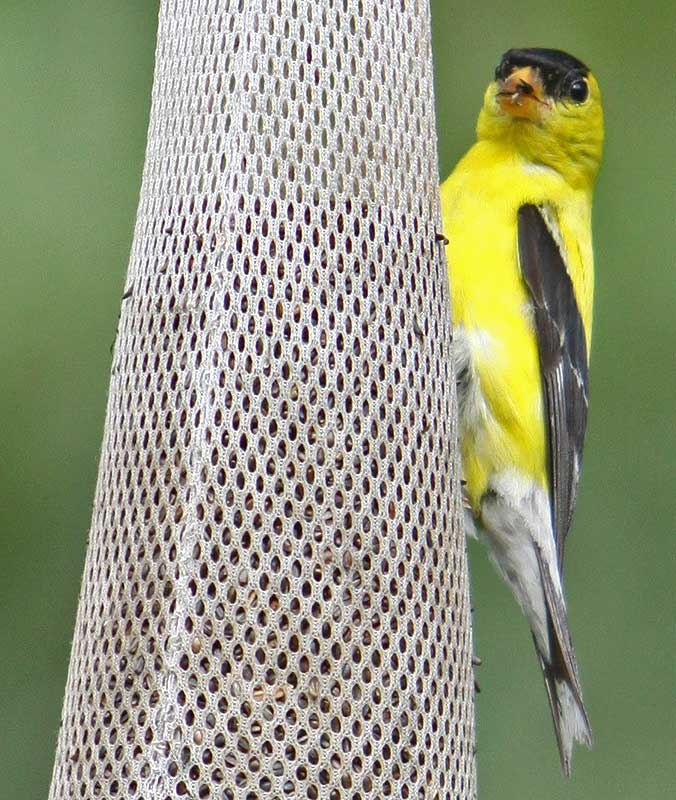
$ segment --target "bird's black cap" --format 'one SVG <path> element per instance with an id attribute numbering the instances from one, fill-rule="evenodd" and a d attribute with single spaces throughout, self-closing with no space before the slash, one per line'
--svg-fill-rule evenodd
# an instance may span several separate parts
<path id="1" fill-rule="evenodd" d="M 565 93 L 565 87 L 577 78 L 586 77 L 589 73 L 589 69 L 585 64 L 569 54 L 559 50 L 542 48 L 525 48 L 523 49 L 510 49 L 503 55 L 495 73 L 495 80 L 505 80 L 514 69 L 527 66 L 537 68 L 541 76 L 546 93 L 551 96 L 559 96 Z"/>

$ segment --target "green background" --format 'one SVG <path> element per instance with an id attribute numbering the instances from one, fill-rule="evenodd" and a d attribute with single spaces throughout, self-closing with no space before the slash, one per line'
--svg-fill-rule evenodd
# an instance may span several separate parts
<path id="1" fill-rule="evenodd" d="M 591 65 L 604 91 L 608 144 L 594 204 L 597 280 L 590 423 L 580 501 L 567 553 L 567 586 L 571 621 L 596 743 L 593 752 L 576 751 L 571 781 L 561 779 L 545 696 L 525 623 L 478 546 L 470 546 L 477 652 L 484 658 L 476 707 L 480 798 L 661 799 L 676 794 L 675 526 L 676 268 L 675 260 L 676 12 L 672 2 L 636 6 L 630 2 L 460 3 L 436 0 L 433 5 L 440 164 L 443 177 L 471 142 L 482 94 L 502 51 L 515 45 L 565 48 Z M 131 241 L 143 161 L 153 64 L 157 3 L 136 0 L 0 2 L 0 375 L 0 614 L 0 796 L 11 798 L 45 798 L 48 790 L 97 469 L 107 392 L 110 353 Z"/>

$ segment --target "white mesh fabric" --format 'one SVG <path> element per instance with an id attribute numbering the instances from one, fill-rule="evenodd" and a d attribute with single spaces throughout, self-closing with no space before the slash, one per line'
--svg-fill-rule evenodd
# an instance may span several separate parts
<path id="1" fill-rule="evenodd" d="M 113 364 L 100 470 L 50 797 L 60 798 L 414 798 L 474 798 L 472 673 L 466 564 L 459 523 L 448 301 L 442 247 L 435 241 L 438 201 L 428 3 L 384 3 L 380 0 L 166 0 L 161 9 L 148 147 L 135 235 Z"/>

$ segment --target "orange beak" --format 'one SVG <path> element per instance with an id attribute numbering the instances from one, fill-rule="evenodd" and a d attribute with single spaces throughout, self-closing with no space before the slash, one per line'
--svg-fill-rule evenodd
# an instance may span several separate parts
<path id="1" fill-rule="evenodd" d="M 551 108 L 551 102 L 546 96 L 541 78 L 537 70 L 528 66 L 517 69 L 506 79 L 498 82 L 498 91 L 496 97 L 503 111 L 513 117 L 524 118 L 534 121 L 539 120 L 542 110 Z"/>

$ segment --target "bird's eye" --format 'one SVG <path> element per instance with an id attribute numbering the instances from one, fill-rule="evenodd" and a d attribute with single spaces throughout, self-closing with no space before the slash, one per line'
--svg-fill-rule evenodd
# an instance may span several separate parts
<path id="1" fill-rule="evenodd" d="M 589 88 L 586 80 L 580 78 L 574 80 L 569 87 L 567 94 L 575 103 L 583 103 L 587 98 L 589 94 Z"/>

